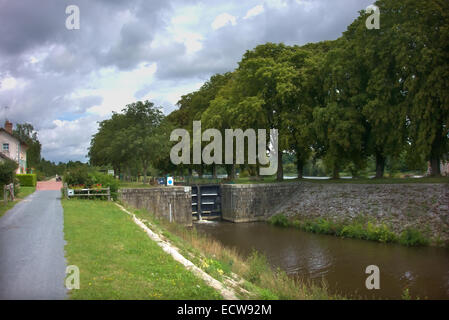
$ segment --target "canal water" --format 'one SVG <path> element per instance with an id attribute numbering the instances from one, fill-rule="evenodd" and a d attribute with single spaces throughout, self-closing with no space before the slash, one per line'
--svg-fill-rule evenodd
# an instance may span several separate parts
<path id="1" fill-rule="evenodd" d="M 254 249 L 265 254 L 270 264 L 275 268 L 279 267 L 284 270 L 290 275 L 306 280 L 318 281 L 325 280 L 330 292 L 342 294 L 352 298 L 373 299 L 400 299 L 404 289 L 408 288 L 412 298 L 429 299 L 449 299 L 449 249 L 428 247 L 418 248 L 410 248 L 394 244 L 385 244 L 363 240 L 347 239 L 310 233 L 291 228 L 281 228 L 261 222 L 248 223 L 211 222 L 195 225 L 197 230 L 206 234 L 219 241 L 226 246 L 236 248 L 242 255 L 247 256 Z M 380 290 L 368 290 L 365 286 L 365 280 L 369 275 L 364 273 L 368 265 L 377 265 L 380 270 Z"/>

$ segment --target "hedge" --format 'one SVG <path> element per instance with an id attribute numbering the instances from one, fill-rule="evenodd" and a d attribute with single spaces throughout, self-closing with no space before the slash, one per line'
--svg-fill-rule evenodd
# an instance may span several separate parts
<path id="1" fill-rule="evenodd" d="M 37 182 L 37 178 L 36 174 L 16 174 L 16 178 L 19 179 L 21 187 L 22 186 L 28 186 L 35 187 Z"/>

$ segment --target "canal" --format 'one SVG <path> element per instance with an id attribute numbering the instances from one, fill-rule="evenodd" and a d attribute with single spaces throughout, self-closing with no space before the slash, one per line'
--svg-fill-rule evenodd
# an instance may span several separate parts
<path id="1" fill-rule="evenodd" d="M 363 240 L 345 239 L 332 236 L 314 234 L 290 228 L 281 228 L 261 222 L 249 223 L 210 222 L 195 225 L 198 231 L 205 233 L 229 247 L 235 247 L 242 255 L 247 256 L 254 249 L 265 254 L 270 264 L 275 268 L 279 267 L 292 276 L 307 280 L 318 281 L 325 280 L 331 293 L 338 293 L 357 299 L 400 299 L 404 289 L 408 288 L 412 298 L 429 299 L 449 299 L 449 249 L 428 247 L 418 248 L 410 248 L 394 244 L 385 244 Z M 369 275 L 365 274 L 365 268 L 370 265 L 377 265 L 380 270 L 380 290 L 366 290 L 365 281 Z"/>

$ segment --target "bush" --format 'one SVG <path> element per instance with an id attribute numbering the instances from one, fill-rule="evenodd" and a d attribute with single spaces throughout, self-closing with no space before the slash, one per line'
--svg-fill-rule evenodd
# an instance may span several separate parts
<path id="1" fill-rule="evenodd" d="M 256 284 L 260 283 L 261 277 L 263 273 L 269 270 L 269 268 L 266 257 L 255 250 L 254 249 L 247 261 L 249 268 L 245 276 L 246 279 L 250 282 Z"/>
<path id="2" fill-rule="evenodd" d="M 290 226 L 290 223 L 287 217 L 283 214 L 278 214 L 273 216 L 269 219 L 269 223 L 273 225 L 282 227 L 286 227 Z"/>
<path id="3" fill-rule="evenodd" d="M 101 184 L 102 188 L 106 188 L 108 187 L 110 188 L 111 196 L 115 199 L 117 199 L 117 195 L 119 184 L 118 180 L 113 177 L 113 176 L 105 174 L 98 172 L 94 172 L 89 174 L 89 180 L 93 186 L 94 185 Z"/>
<path id="4" fill-rule="evenodd" d="M 21 186 L 26 186 L 35 187 L 37 182 L 37 178 L 36 174 L 17 174 L 16 177 L 20 182 Z"/>
<path id="5" fill-rule="evenodd" d="M 16 162 L 12 161 L 13 160 L 4 159 L 4 160 L 0 162 L 0 185 L 4 185 L 12 183 L 14 180 L 15 174 L 15 170 L 16 170 L 18 166 Z"/>
<path id="6" fill-rule="evenodd" d="M 407 246 L 423 246 L 428 245 L 429 241 L 420 231 L 409 227 L 402 232 L 399 238 L 400 245 L 401 244 Z"/>
<path id="7" fill-rule="evenodd" d="M 239 178 L 246 178 L 250 176 L 249 172 L 246 170 L 244 170 L 239 173 Z"/>
<path id="8" fill-rule="evenodd" d="M 87 168 L 81 167 L 77 167 L 79 168 L 75 168 L 71 169 L 65 173 L 63 178 L 65 183 L 69 186 L 88 186 L 92 185 L 92 182 L 87 170 Z"/>

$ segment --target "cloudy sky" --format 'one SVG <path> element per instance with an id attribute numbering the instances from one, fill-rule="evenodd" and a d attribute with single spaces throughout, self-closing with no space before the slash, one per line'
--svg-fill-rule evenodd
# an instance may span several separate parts
<path id="1" fill-rule="evenodd" d="M 120 111 L 126 104 L 139 100 L 150 100 L 162 107 L 166 115 L 175 109 L 180 96 L 198 89 L 212 74 L 233 71 L 244 52 L 266 42 L 281 42 L 300 45 L 310 42 L 337 39 L 359 12 L 375 1 L 369 0 L 232 0 L 225 1 L 207 0 L 67 0 L 0 0 L 0 119 L 2 126 L 6 117 L 14 123 L 30 122 L 38 130 L 43 149 L 42 156 L 51 161 L 85 160 L 91 137 L 97 130 L 97 122 L 109 117 L 112 111 Z M 66 7 L 76 4 L 80 10 L 80 30 L 66 29 Z"/>

